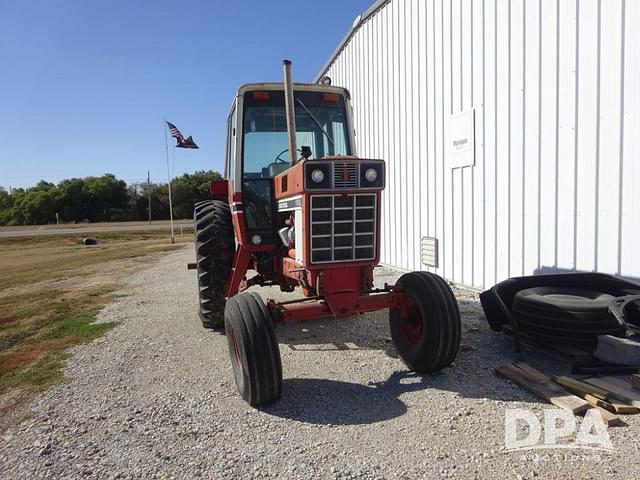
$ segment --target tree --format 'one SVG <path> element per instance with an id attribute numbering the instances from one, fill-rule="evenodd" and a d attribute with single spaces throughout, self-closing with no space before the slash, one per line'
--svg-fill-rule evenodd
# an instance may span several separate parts
<path id="1" fill-rule="evenodd" d="M 14 217 L 15 212 L 12 207 L 12 201 L 11 197 L 7 191 L 2 187 L 0 187 L 0 225 L 5 225 L 12 224 Z"/>
<path id="2" fill-rule="evenodd" d="M 172 196 L 175 218 L 190 218 L 193 214 L 194 203 L 203 200 L 210 198 L 210 185 L 212 180 L 218 180 L 222 178 L 218 172 L 210 171 L 198 171 L 193 174 L 185 174 L 173 180 L 172 185 Z"/>
<path id="3" fill-rule="evenodd" d="M 15 205 L 15 211 L 16 218 L 22 219 L 22 223 L 29 224 L 44 224 L 55 223 L 56 219 L 55 214 L 56 214 L 60 196 L 58 190 L 55 186 L 52 188 L 39 188 L 37 187 L 27 190 L 20 202 Z"/>
<path id="4" fill-rule="evenodd" d="M 128 218 L 135 220 L 144 220 L 148 218 L 148 210 L 149 204 L 148 195 L 150 192 L 151 200 L 151 214 L 153 220 L 169 219 L 168 189 L 166 184 L 153 184 L 149 185 L 146 183 L 136 184 L 129 186 Z"/>
<path id="5" fill-rule="evenodd" d="M 84 179 L 80 178 L 63 179 L 58 185 L 61 195 L 59 206 L 60 219 L 65 222 L 74 221 L 74 222 L 83 221 L 86 217 L 89 200 L 85 185 Z"/>
<path id="6" fill-rule="evenodd" d="M 99 177 L 74 178 L 62 180 L 58 185 L 42 180 L 29 189 L 15 188 L 10 196 L 4 188 L 0 187 L 0 225 L 46 224 L 56 222 L 56 212 L 62 222 L 137 220 L 146 220 L 148 216 L 148 192 L 151 196 L 151 211 L 153 219 L 169 219 L 169 200 L 167 184 L 153 184 L 149 186 L 145 183 L 128 185 L 111 174 L 106 174 Z M 219 173 L 211 171 L 200 171 L 193 174 L 186 174 L 174 180 L 172 186 L 175 218 L 191 218 L 194 203 L 209 198 L 209 187 L 212 180 L 221 178 Z"/>
<path id="7" fill-rule="evenodd" d="M 4 188 L 0 186 L 0 211 L 2 211 L 10 208 L 12 204 L 11 203 L 11 198 L 9 194 Z"/>
<path id="8" fill-rule="evenodd" d="M 61 192 L 60 211 L 61 218 L 65 221 L 73 221 L 77 222 L 87 220 L 94 222 L 125 219 L 129 198 L 126 183 L 111 174 L 106 174 L 100 177 L 73 178 L 61 181 L 58 186 Z"/>
<path id="9" fill-rule="evenodd" d="M 128 200 L 128 195 L 126 183 L 117 179 L 113 174 L 106 174 L 100 177 L 88 177 L 84 179 L 89 201 L 87 211 L 87 218 L 91 221 L 95 221 L 116 220 L 124 218 Z"/>

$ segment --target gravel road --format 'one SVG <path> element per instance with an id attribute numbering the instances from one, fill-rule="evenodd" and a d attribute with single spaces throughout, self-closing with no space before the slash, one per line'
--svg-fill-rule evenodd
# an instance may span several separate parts
<path id="1" fill-rule="evenodd" d="M 632 416 L 625 417 L 629 427 L 609 429 L 615 452 L 596 453 L 584 450 L 543 450 L 504 453 L 504 415 L 507 408 L 529 408 L 540 414 L 550 406 L 493 374 L 494 366 L 517 360 L 510 341 L 488 330 L 475 295 L 457 291 L 463 317 L 463 347 L 454 365 L 441 373 L 422 377 L 409 374 L 389 343 L 386 311 L 339 321 L 327 320 L 278 328 L 285 377 L 283 399 L 259 411 L 247 406 L 235 391 L 224 335 L 202 329 L 196 314 L 196 276 L 184 267 L 194 254 L 187 248 L 162 258 L 156 265 L 131 277 L 125 296 L 102 311 L 100 321 L 118 320 L 121 325 L 93 343 L 76 348 L 66 370 L 70 382 L 50 389 L 29 406 L 25 421 L 4 432 L 0 441 L 0 469 L 2 479 L 65 478 L 492 478 L 638 478 L 640 471 L 638 434 L 640 422 Z M 541 367 L 552 368 L 541 358 L 529 355 L 527 360 Z M 379 269 L 378 283 L 394 275 Z M 259 289 L 263 296 L 277 296 L 275 289 Z"/>

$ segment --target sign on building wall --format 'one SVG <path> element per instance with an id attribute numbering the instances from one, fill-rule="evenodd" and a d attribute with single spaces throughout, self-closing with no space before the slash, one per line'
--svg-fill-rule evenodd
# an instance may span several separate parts
<path id="1" fill-rule="evenodd" d="M 446 138 L 447 138 L 446 161 L 449 168 L 455 168 L 471 166 L 475 166 L 475 111 L 474 109 L 453 115 L 449 119 Z"/>

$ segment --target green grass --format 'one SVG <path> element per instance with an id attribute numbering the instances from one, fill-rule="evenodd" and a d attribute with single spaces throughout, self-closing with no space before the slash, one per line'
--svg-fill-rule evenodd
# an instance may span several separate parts
<path id="1" fill-rule="evenodd" d="M 54 350 L 47 353 L 38 361 L 21 370 L 14 371 L 3 380 L 3 386 L 8 387 L 21 385 L 22 386 L 26 385 L 37 389 L 62 381 L 62 372 L 65 362 L 69 357 L 68 353 L 62 350 Z"/>
<path id="2" fill-rule="evenodd" d="M 92 340 L 106 332 L 115 324 L 111 322 L 95 324 L 96 315 L 86 314 L 78 314 L 52 323 L 50 327 L 51 328 L 50 337 L 55 338 L 73 337 L 85 340 Z"/>
<path id="3" fill-rule="evenodd" d="M 97 288 L 74 291 L 51 290 L 32 294 L 20 294 L 0 298 L 0 394 L 18 386 L 39 387 L 60 381 L 60 373 L 66 357 L 65 350 L 72 346 L 88 342 L 100 336 L 113 327 L 114 323 L 95 323 L 97 312 L 114 297 L 110 293 L 116 286 L 105 286 Z"/>

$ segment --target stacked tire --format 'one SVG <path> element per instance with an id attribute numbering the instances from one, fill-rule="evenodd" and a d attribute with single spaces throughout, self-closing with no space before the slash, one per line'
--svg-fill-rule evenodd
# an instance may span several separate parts
<path id="1" fill-rule="evenodd" d="M 226 202 L 217 200 L 207 200 L 195 204 L 194 213 L 194 228 L 199 300 L 199 314 L 204 328 L 224 329 L 225 289 L 226 283 L 231 271 L 235 250 L 235 244 L 231 214 L 229 206 Z"/>
<path id="2" fill-rule="evenodd" d="M 515 295 L 512 306 L 512 312 L 518 323 L 519 332 L 543 342 L 572 345 L 579 347 L 592 348 L 596 345 L 598 335 L 624 336 L 626 330 L 609 311 L 609 306 L 614 296 L 600 291 L 579 287 L 553 287 L 543 286 L 521 290 Z"/>

